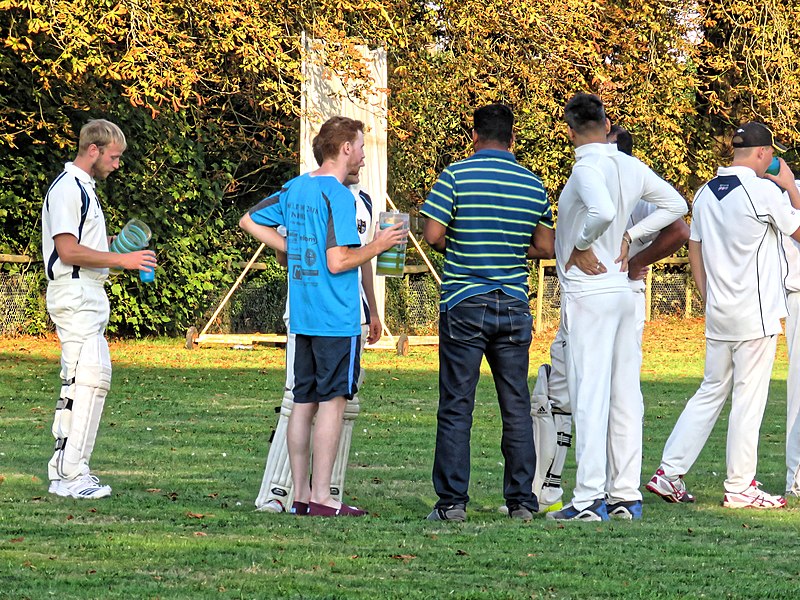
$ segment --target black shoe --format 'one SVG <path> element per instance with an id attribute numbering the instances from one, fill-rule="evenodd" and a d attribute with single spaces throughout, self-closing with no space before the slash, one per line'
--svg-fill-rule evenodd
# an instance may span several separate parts
<path id="1" fill-rule="evenodd" d="M 533 517 L 533 513 L 530 509 L 523 505 L 519 504 L 507 504 L 508 512 L 508 516 L 513 519 L 518 519 L 526 522 L 531 521 Z"/>
<path id="2" fill-rule="evenodd" d="M 436 506 L 431 513 L 427 516 L 427 520 L 436 521 L 466 521 L 466 504 L 451 504 L 449 505 Z"/>

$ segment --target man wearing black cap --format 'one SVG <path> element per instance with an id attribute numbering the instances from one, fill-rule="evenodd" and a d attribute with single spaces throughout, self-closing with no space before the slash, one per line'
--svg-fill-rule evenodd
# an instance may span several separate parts
<path id="1" fill-rule="evenodd" d="M 786 304 L 780 265 L 779 232 L 800 240 L 800 197 L 791 172 L 781 158 L 778 176 L 765 174 L 775 150 L 785 150 L 762 123 L 750 122 L 738 128 L 733 137 L 734 158 L 731 167 L 719 167 L 717 176 L 702 187 L 695 196 L 688 252 L 694 280 L 706 306 L 706 355 L 704 379 L 695 395 L 689 400 L 665 446 L 660 467 L 645 487 L 668 502 L 694 502 L 682 479 L 698 457 L 729 395 L 732 399 L 727 438 L 727 473 L 723 506 L 730 508 L 781 508 L 787 503 L 783 497 L 762 492 L 756 479 L 758 436 L 765 407 L 778 334 L 782 331 L 780 319 L 786 316 Z M 778 186 L 788 193 L 792 206 L 787 205 Z"/>

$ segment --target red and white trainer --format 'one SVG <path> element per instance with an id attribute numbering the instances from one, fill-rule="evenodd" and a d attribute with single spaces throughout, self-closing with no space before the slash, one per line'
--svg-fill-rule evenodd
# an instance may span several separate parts
<path id="1" fill-rule="evenodd" d="M 758 487 L 762 484 L 754 479 L 750 486 L 740 493 L 726 492 L 723 499 L 722 507 L 733 508 L 777 509 L 786 507 L 786 501 L 784 497 L 777 495 L 772 495 L 765 492 Z"/>
<path id="2" fill-rule="evenodd" d="M 674 503 L 691 503 L 695 502 L 695 497 L 688 492 L 684 482 L 682 476 L 673 479 L 666 476 L 663 469 L 659 468 L 653 476 L 646 486 L 647 490 L 659 496 L 667 502 Z"/>

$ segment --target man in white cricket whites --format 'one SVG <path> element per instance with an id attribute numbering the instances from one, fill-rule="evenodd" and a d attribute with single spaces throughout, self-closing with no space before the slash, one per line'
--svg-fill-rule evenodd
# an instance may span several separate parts
<path id="1" fill-rule="evenodd" d="M 787 295 L 787 304 L 788 314 L 785 325 L 786 340 L 789 360 L 787 383 L 786 480 L 786 496 L 800 497 L 800 245 L 790 237 L 782 234 L 782 244 L 786 259 L 786 271 L 783 279 Z M 800 181 L 795 181 L 796 186 L 800 189 Z"/>
<path id="2" fill-rule="evenodd" d="M 767 399 L 769 382 L 782 318 L 787 314 L 781 267 L 779 232 L 800 240 L 800 195 L 791 172 L 783 160 L 778 176 L 764 175 L 773 157 L 773 148 L 786 149 L 775 142 L 772 132 L 762 123 L 748 122 L 736 130 L 732 142 L 734 153 L 732 166 L 719 168 L 716 177 L 700 188 L 694 199 L 689 252 L 693 276 L 706 307 L 706 354 L 704 378 L 697 392 L 687 403 L 664 448 L 660 467 L 645 487 L 669 502 L 694 502 L 682 478 L 696 461 L 729 395 L 732 399 L 727 438 L 727 476 L 724 483 L 723 506 L 730 508 L 782 508 L 786 503 L 784 498 L 761 490 L 756 478 L 759 431 Z M 787 191 L 792 205 L 787 204 L 776 184 Z"/>
<path id="3" fill-rule="evenodd" d="M 566 333 L 561 323 L 550 351 L 551 363 L 540 366 L 535 387 L 532 394 L 532 411 L 537 461 L 537 469 L 534 487 L 539 503 L 539 512 L 547 512 L 562 509 L 563 490 L 561 478 L 572 438 L 572 410 L 567 389 L 565 358 Z M 632 243 L 629 251 L 628 280 L 635 297 L 635 315 L 638 347 L 638 364 L 641 365 L 641 346 L 646 314 L 645 281 L 650 265 L 674 253 L 685 244 L 689 236 L 689 226 L 680 217 L 656 234 L 640 238 Z M 616 149 L 632 157 L 633 139 L 630 133 L 618 125 L 613 125 L 607 137 L 607 142 L 618 145 Z M 657 209 L 655 205 L 639 200 L 626 225 L 629 230 Z M 621 504 L 614 516 L 633 518 L 632 513 Z M 610 471 L 608 475 L 609 487 L 616 476 Z"/>
<path id="4" fill-rule="evenodd" d="M 108 277 L 109 268 L 132 269 L 154 269 L 157 263 L 154 251 L 146 250 L 124 254 L 111 253 L 102 209 L 95 191 L 96 180 L 104 180 L 119 167 L 119 161 L 126 147 L 126 139 L 117 125 L 103 119 L 91 120 L 81 128 L 78 153 L 73 162 L 66 163 L 63 171 L 49 188 L 42 209 L 42 249 L 48 283 L 47 294 L 47 309 L 56 327 L 61 345 L 61 390 L 51 431 L 56 439 L 55 451 L 48 465 L 49 492 L 60 496 L 87 499 L 103 498 L 112 495 L 110 486 L 101 484 L 89 467 L 106 396 L 110 388 L 112 368 L 104 332 L 109 318 L 109 304 L 103 285 Z"/>
<path id="5" fill-rule="evenodd" d="M 634 518 L 641 518 L 641 495 L 639 488 L 641 469 L 643 403 L 639 385 L 634 296 L 628 281 L 627 258 L 631 242 L 657 232 L 685 214 L 688 206 L 682 197 L 643 163 L 620 152 L 605 140 L 611 126 L 599 97 L 580 92 L 571 98 L 564 109 L 569 136 L 575 146 L 576 162 L 559 200 L 559 226 L 555 241 L 557 269 L 562 292 L 562 320 L 566 335 L 565 353 L 568 393 L 572 404 L 576 435 L 577 472 L 573 500 L 561 510 L 547 513 L 549 520 L 608 520 L 609 513 Z M 638 200 L 650 202 L 658 209 L 626 232 L 628 221 Z"/>
<path id="6" fill-rule="evenodd" d="M 261 486 L 255 505 L 258 511 L 281 513 L 291 506 L 293 490 L 289 465 L 286 431 L 293 404 L 295 335 L 289 330 L 289 304 L 288 297 L 284 319 L 287 329 L 286 362 L 286 380 L 283 399 L 280 407 L 278 424 L 273 433 Z M 381 338 L 382 328 L 375 298 L 372 262 L 368 261 L 360 267 L 359 277 L 361 297 L 361 331 L 362 353 L 365 343 L 374 344 Z M 357 391 L 345 407 L 343 427 L 340 442 L 331 477 L 331 496 L 340 502 L 342 498 L 354 422 L 360 411 L 360 402 Z M 349 173 L 344 183 L 352 192 L 356 200 L 356 224 L 362 247 L 367 244 L 372 231 L 372 199 L 365 191 L 359 188 L 360 166 L 353 172 Z M 314 157 L 321 167 L 323 161 L 320 148 L 314 146 Z M 278 262 L 286 267 L 286 254 L 278 252 Z M 364 373 L 361 369 L 358 382 L 359 390 L 363 383 Z"/>

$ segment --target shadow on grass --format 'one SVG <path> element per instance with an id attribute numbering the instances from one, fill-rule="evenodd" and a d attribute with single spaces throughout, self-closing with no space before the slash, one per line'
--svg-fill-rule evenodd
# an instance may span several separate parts
<path id="1" fill-rule="evenodd" d="M 143 347 L 119 351 L 92 466 L 115 490 L 112 499 L 86 502 L 47 495 L 44 468 L 51 452 L 50 420 L 58 385 L 58 363 L 46 357 L 11 351 L 0 359 L 1 383 L 15 393 L 0 398 L 0 560 L 0 581 L 18 597 L 239 597 L 370 598 L 691 597 L 746 597 L 755 588 L 762 597 L 787 597 L 799 581 L 795 558 L 787 551 L 799 532 L 797 504 L 777 513 L 723 510 L 719 505 L 725 470 L 726 408 L 686 481 L 699 501 L 693 506 L 670 505 L 645 493 L 645 519 L 639 523 L 580 524 L 563 526 L 537 519 L 526 525 L 510 521 L 496 511 L 503 500 L 500 414 L 491 377 L 482 377 L 477 391 L 472 440 L 469 520 L 462 525 L 425 522 L 435 498 L 430 480 L 435 435 L 438 382 L 434 352 L 420 353 L 406 369 L 402 357 L 367 357 L 367 382 L 361 394 L 361 412 L 355 424 L 345 497 L 373 513 L 367 519 L 302 519 L 253 511 L 283 389 L 283 368 L 280 351 L 242 353 L 205 351 L 187 356 L 180 350 Z M 684 377 L 647 376 L 641 384 L 645 402 L 643 481 L 658 465 L 662 448 L 687 399 L 697 390 L 702 374 L 696 368 Z M 761 432 L 759 477 L 769 491 L 780 491 L 783 481 L 783 434 L 785 419 L 785 381 L 775 380 Z M 576 466 L 571 453 L 565 474 L 567 493 L 571 491 Z"/>

